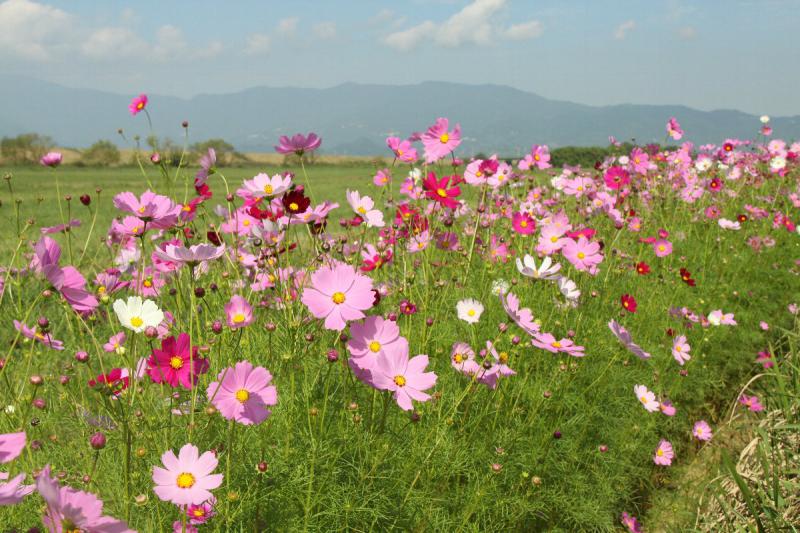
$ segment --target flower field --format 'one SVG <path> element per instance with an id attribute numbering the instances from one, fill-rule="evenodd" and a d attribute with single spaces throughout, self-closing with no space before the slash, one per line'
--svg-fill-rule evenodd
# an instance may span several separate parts
<path id="1" fill-rule="evenodd" d="M 20 531 L 276 531 L 299 530 L 641 531 L 660 528 L 658 505 L 680 480 L 674 471 L 729 446 L 718 431 L 733 415 L 755 423 L 778 405 L 791 414 L 791 397 L 764 389 L 751 375 L 788 368 L 800 312 L 800 145 L 773 136 L 767 117 L 753 127 L 753 137 L 700 146 L 686 141 L 678 119 L 666 117 L 665 144 L 627 148 L 610 139 L 615 154 L 589 168 L 551 166 L 548 146 L 536 143 L 523 158 L 471 158 L 461 153 L 462 127 L 445 117 L 419 126 L 423 132 L 386 138 L 388 165 L 333 169 L 304 163 L 326 141 L 312 133 L 276 138 L 276 152 L 297 157 L 301 164 L 272 172 L 223 168 L 212 149 L 197 164 L 170 166 L 155 152 L 140 152 L 138 169 L 109 169 L 107 179 L 85 180 L 94 171 L 64 167 L 57 151 L 42 157 L 42 168 L 5 176 L 0 211 L 5 230 L 0 249 L 0 477 L 0 529 Z M 130 102 L 131 120 L 150 120 L 144 94 Z"/>

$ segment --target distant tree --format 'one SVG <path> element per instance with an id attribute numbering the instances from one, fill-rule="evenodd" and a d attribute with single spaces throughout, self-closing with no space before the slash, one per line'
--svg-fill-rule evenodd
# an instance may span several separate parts
<path id="1" fill-rule="evenodd" d="M 121 157 L 119 149 L 112 142 L 105 140 L 99 140 L 81 154 L 80 162 L 89 166 L 109 166 L 119 163 Z"/>
<path id="2" fill-rule="evenodd" d="M 42 135 L 35 133 L 28 133 L 19 135 L 15 137 L 4 137 L 0 142 L 0 153 L 5 161 L 12 164 L 34 164 L 38 162 L 40 158 L 54 146 L 54 141 L 48 136 Z"/>
<path id="3" fill-rule="evenodd" d="M 218 164 L 223 165 L 230 164 L 234 158 L 238 155 L 233 145 L 221 138 L 213 138 L 202 142 L 196 143 L 190 148 L 195 159 L 201 157 L 207 153 L 209 148 L 215 149 Z"/>

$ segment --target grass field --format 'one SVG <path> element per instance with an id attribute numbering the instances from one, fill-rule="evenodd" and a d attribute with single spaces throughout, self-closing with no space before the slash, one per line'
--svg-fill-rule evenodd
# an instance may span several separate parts
<path id="1" fill-rule="evenodd" d="M 278 306 L 279 289 L 257 294 L 237 282 L 254 274 L 234 261 L 219 260 L 195 280 L 185 268 L 169 276 L 155 303 L 176 315 L 170 334 L 188 333 L 211 365 L 192 390 L 140 380 L 114 402 L 85 386 L 88 380 L 111 367 L 134 368 L 138 357 L 147 357 L 161 342 L 128 332 L 125 354 L 105 353 L 99 346 L 121 329 L 110 303 L 134 292 L 127 290 L 102 300 L 92 317 L 82 318 L 56 295 L 40 297 L 48 282 L 32 274 L 7 275 L 0 311 L 4 386 L 0 433 L 26 430 L 29 446 L 10 467 L 13 474 L 51 465 L 65 484 L 100 495 L 105 511 L 140 531 L 166 531 L 183 513 L 153 493 L 152 470 L 164 452 L 190 442 L 217 455 L 224 482 L 214 491 L 216 515 L 200 531 L 308 530 L 513 531 L 614 531 L 622 511 L 653 518 L 647 529 L 689 530 L 695 516 L 658 511 L 659 504 L 691 509 L 673 468 L 653 465 L 654 451 L 661 438 L 671 441 L 679 465 L 703 459 L 702 450 L 727 446 L 723 437 L 702 446 L 690 435 L 693 423 L 703 418 L 715 429 L 757 366 L 755 355 L 796 328 L 796 319 L 786 308 L 797 301 L 799 235 L 773 226 L 771 218 L 749 217 L 738 231 L 725 230 L 703 213 L 712 204 L 733 221 L 751 204 L 771 212 L 787 208 L 786 192 L 797 188 L 797 168 L 778 179 L 754 163 L 763 179 L 725 182 L 735 196 L 707 192 L 693 204 L 682 201 L 665 183 L 663 168 L 637 180 L 632 194 L 619 202 L 626 218 L 641 216 L 641 232 L 617 226 L 601 212 L 587 213 L 587 202 L 553 188 L 548 178 L 556 171 L 525 173 L 522 187 L 500 189 L 483 207 L 496 217 L 481 226 L 475 217 L 482 190 L 462 184 L 462 198 L 472 207 L 450 226 L 431 214 L 431 229 L 454 232 L 462 248 L 454 252 L 432 246 L 413 254 L 398 244 L 393 262 L 367 275 L 386 292 L 370 315 L 394 315 L 412 355 L 427 354 L 437 379 L 430 401 L 415 403 L 414 415 L 397 408 L 390 394 L 362 384 L 348 367 L 346 337 L 325 328 L 294 295 Z M 13 197 L 5 187 L 0 212 L 6 230 L 0 250 L 3 264 L 22 268 L 41 227 L 61 222 L 54 184 L 57 174 L 62 195 L 73 195 L 69 216 L 82 220 L 71 236 L 77 251 L 85 241 L 96 209 L 96 229 L 88 249 L 97 250 L 113 217 L 123 215 L 110 201 L 120 191 L 142 192 L 148 185 L 138 169 L 61 168 L 12 170 Z M 575 269 L 562 255 L 554 256 L 581 290 L 580 305 L 568 306 L 555 283 L 520 276 L 513 259 L 534 252 L 538 236 L 517 233 L 500 209 L 534 200 L 534 189 L 555 201 L 540 210 L 539 222 L 563 208 L 574 228 L 591 227 L 604 248 L 597 275 Z M 279 399 L 267 421 L 253 427 L 227 422 L 204 401 L 206 388 L 222 369 L 244 359 L 270 369 Z M 320 165 L 308 168 L 314 197 L 339 202 L 330 224 L 354 216 L 344 197 L 346 188 L 383 199 L 371 181 L 375 170 L 365 163 L 359 166 Z M 587 347 L 583 358 L 532 348 L 526 335 L 506 314 L 491 286 L 503 279 L 547 331 Z M 517 375 L 501 378 L 494 389 L 482 386 L 451 368 L 452 343 L 467 342 L 478 352 L 489 339 L 504 354 Z M 47 316 L 53 335 L 66 343 L 58 353 L 37 342 L 17 342 L 12 318 L 34 324 L 38 316 Z M 14 507 L 0 507 L 0 524 L 22 530 L 40 524 L 41 498 L 33 494 Z M 223 306 L 236 293 L 255 305 L 255 322 L 247 328 L 212 330 L 214 320 L 226 321 Z M 683 306 L 704 317 L 717 308 L 735 314 L 736 326 L 715 326 L 674 316 L 669 310 Z M 675 416 L 647 412 L 633 393 L 640 383 L 677 407 Z M 303 247 L 277 258 L 281 265 L 312 272 L 326 262 Z M 232 191 L 257 173 L 292 170 L 303 184 L 302 169 L 256 168 L 221 169 Z M 224 202 L 224 183 L 214 174 L 209 181 L 215 196 L 192 225 L 201 241 L 214 204 Z M 643 360 L 629 353 L 608 329 L 613 318 L 653 357 Z M 477 298 L 486 308 L 475 325 L 456 318 L 456 303 L 467 298 Z M 75 265 L 88 280 L 111 264 L 105 254 L 90 253 Z M 660 259 L 640 238 L 657 234 L 666 228 L 674 252 Z M 685 335 L 691 345 L 691 360 L 680 366 L 671 354 L 675 335 Z M 486 245 L 493 234 L 503 239 L 514 256 L 508 262 L 496 261 Z M 337 234 L 377 244 L 378 229 L 363 226 Z M 180 177 L 171 195 L 180 203 L 195 193 Z M 100 429 L 109 441 L 102 450 L 92 450 L 88 438 Z M 284 239 L 308 244 L 307 235 L 293 225 Z M 639 304 L 634 314 L 620 305 L 622 295 L 633 295 Z M 226 235 L 226 244 L 259 252 L 235 235 Z M 756 248 L 747 241 L 770 236 L 775 245 Z M 17 239 L 14 227 L 30 218 L 35 223 Z M 333 247 L 325 257 L 358 262 Z M 88 365 L 72 359 L 77 349 L 90 352 Z M 150 179 L 158 192 L 170 193 L 154 171 Z M 416 304 L 416 314 L 400 313 L 402 300 Z M 691 270 L 696 287 L 683 282 L 680 268 Z M 652 271 L 640 276 L 633 265 L 645 261 Z M 81 193 L 93 196 L 89 210 L 77 201 Z M 395 191 L 409 168 L 397 167 Z M 147 263 L 154 244 L 142 239 Z M 391 222 L 395 211 L 376 202 Z M 472 256 L 471 232 L 481 236 Z M 601 189 L 603 175 L 587 172 Z M 43 377 L 43 386 L 30 383 L 32 375 Z M 201 298 L 192 292 L 199 285 L 206 290 Z M 409 202 L 424 209 L 424 199 Z"/>

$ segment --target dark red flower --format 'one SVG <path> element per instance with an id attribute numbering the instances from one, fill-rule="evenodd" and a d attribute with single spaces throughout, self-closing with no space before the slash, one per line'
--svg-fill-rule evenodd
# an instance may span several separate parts
<path id="1" fill-rule="evenodd" d="M 683 282 L 692 287 L 696 286 L 696 280 L 692 279 L 690 271 L 684 268 L 680 268 L 680 275 Z"/>
<path id="2" fill-rule="evenodd" d="M 650 269 L 649 265 L 645 262 L 640 262 L 635 265 L 636 272 L 640 275 L 646 275 L 650 273 Z"/>
<path id="3" fill-rule="evenodd" d="M 117 396 L 121 394 L 129 385 L 128 369 L 113 368 L 108 374 L 100 374 L 94 379 L 90 379 L 88 382 L 89 387 L 106 394 Z"/>
<path id="4" fill-rule="evenodd" d="M 300 214 L 305 212 L 308 208 L 310 204 L 310 199 L 305 196 L 301 190 L 296 189 L 284 194 L 282 198 L 282 204 L 285 210 L 290 214 Z"/>

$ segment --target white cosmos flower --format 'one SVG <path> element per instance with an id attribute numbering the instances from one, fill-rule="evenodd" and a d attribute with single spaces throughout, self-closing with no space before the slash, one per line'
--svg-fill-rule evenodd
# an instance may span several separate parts
<path id="1" fill-rule="evenodd" d="M 718 221 L 718 225 L 722 228 L 732 230 L 740 230 L 741 227 L 739 221 L 732 221 L 721 217 Z"/>
<path id="2" fill-rule="evenodd" d="M 654 412 L 659 410 L 659 402 L 655 398 L 655 394 L 647 389 L 647 387 L 643 385 L 635 385 L 634 390 L 637 398 L 648 412 Z"/>
<path id="3" fill-rule="evenodd" d="M 623 166 L 627 165 L 629 162 L 630 161 L 628 156 L 623 156 L 625 155 L 618 157 L 618 163 Z"/>
<path id="4" fill-rule="evenodd" d="M 786 167 L 787 161 L 784 157 L 776 156 L 770 160 L 769 166 L 772 171 L 780 171 Z"/>
<path id="5" fill-rule="evenodd" d="M 467 300 L 462 300 L 457 303 L 457 312 L 458 318 L 468 323 L 477 323 L 479 320 L 481 315 L 484 310 L 484 306 L 478 301 L 474 299 L 465 299 Z"/>
<path id="6" fill-rule="evenodd" d="M 573 301 L 577 301 L 581 294 L 581 291 L 577 287 L 574 281 L 562 276 L 563 277 L 559 277 L 557 281 L 559 289 L 563 296 L 568 300 Z"/>
<path id="7" fill-rule="evenodd" d="M 125 301 L 118 299 L 114 302 L 113 307 L 122 326 L 135 332 L 143 332 L 148 326 L 157 327 L 164 319 L 164 314 L 152 300 L 143 300 L 138 296 L 131 296 Z"/>
<path id="8" fill-rule="evenodd" d="M 760 117 L 760 121 L 762 124 L 766 124 L 769 123 L 770 119 L 771 118 L 767 115 L 763 115 Z"/>
<path id="9" fill-rule="evenodd" d="M 492 282 L 492 289 L 491 287 L 492 292 L 496 297 L 502 294 L 506 294 L 510 288 L 510 284 L 505 280 L 501 279 L 497 279 Z"/>
<path id="10" fill-rule="evenodd" d="M 526 254 L 522 260 L 518 258 L 516 260 L 517 269 L 522 275 L 536 279 L 551 280 L 555 280 L 559 278 L 558 273 L 562 266 L 558 263 L 553 264 L 552 260 L 548 255 L 543 259 L 538 269 L 535 260 L 531 255 Z"/>

